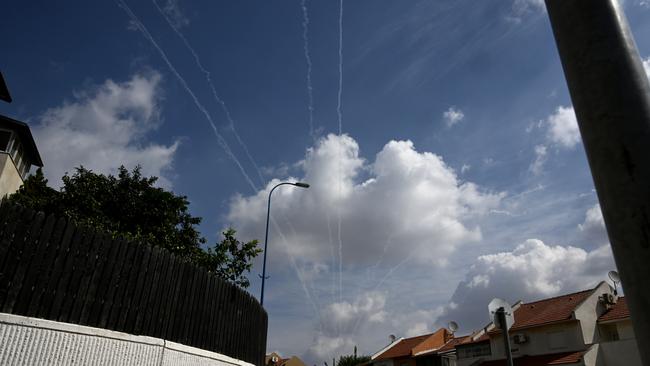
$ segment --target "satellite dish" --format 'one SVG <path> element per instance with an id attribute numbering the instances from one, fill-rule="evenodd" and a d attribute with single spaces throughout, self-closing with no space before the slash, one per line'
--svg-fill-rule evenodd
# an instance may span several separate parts
<path id="1" fill-rule="evenodd" d="M 455 321 L 450 321 L 448 324 L 448 328 L 452 334 L 456 332 L 457 331 L 459 326 L 458 325 Z"/>
<path id="2" fill-rule="evenodd" d="M 495 298 L 489 303 L 488 308 L 490 316 L 494 324 L 500 328 L 502 327 L 497 318 L 497 312 L 500 308 L 504 309 L 506 321 L 506 325 L 507 329 L 510 329 L 514 323 L 513 311 L 510 305 L 504 300 L 499 298 Z"/>
<path id="3" fill-rule="evenodd" d="M 617 295 L 617 286 L 621 281 L 620 277 L 617 271 L 616 271 L 613 270 L 608 272 L 608 277 L 613 281 L 614 285 L 614 295 Z"/>

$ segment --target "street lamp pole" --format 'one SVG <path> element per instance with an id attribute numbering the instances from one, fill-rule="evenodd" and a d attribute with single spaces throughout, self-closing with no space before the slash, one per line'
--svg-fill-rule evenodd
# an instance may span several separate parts
<path id="1" fill-rule="evenodd" d="M 268 240 L 269 224 L 271 205 L 271 197 L 274 190 L 280 186 L 285 185 L 291 185 L 302 188 L 308 188 L 311 186 L 309 184 L 300 182 L 290 183 L 292 182 L 283 182 L 274 186 L 269 193 L 267 209 L 266 227 L 265 240 L 264 252 L 263 265 L 263 271 L 261 276 L 262 280 L 260 303 L 263 307 L 264 297 L 265 281 L 267 277 L 266 274 L 266 264 L 267 252 Z"/>

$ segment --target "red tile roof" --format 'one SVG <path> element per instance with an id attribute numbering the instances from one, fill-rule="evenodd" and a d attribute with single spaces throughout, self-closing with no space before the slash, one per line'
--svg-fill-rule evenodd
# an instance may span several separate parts
<path id="1" fill-rule="evenodd" d="M 532 356 L 525 356 L 513 359 L 514 366 L 537 366 L 560 365 L 572 364 L 579 363 L 586 352 L 587 351 L 580 351 L 576 352 L 571 352 L 546 355 Z M 481 366 L 497 366 L 506 365 L 506 359 L 494 360 L 481 363 Z"/>
<path id="2" fill-rule="evenodd" d="M 573 312 L 578 305 L 590 295 L 595 290 L 591 289 L 583 291 L 538 301 L 524 304 L 515 310 L 514 315 L 514 323 L 511 330 L 515 330 L 523 328 L 557 322 L 571 319 Z"/>
<path id="3" fill-rule="evenodd" d="M 404 339 L 400 341 L 395 345 L 378 356 L 375 360 L 382 360 L 410 356 L 411 354 L 411 350 L 426 339 L 434 333 L 424 335 L 410 338 Z"/>
<path id="4" fill-rule="evenodd" d="M 456 345 L 460 344 L 468 339 L 471 336 L 467 335 L 469 336 L 463 336 L 454 338 L 450 340 L 444 345 L 439 349 L 438 348 L 437 352 L 446 352 L 454 349 Z"/>
<path id="5" fill-rule="evenodd" d="M 630 314 L 625 297 L 619 297 L 615 305 L 614 305 L 602 315 L 597 319 L 602 322 L 603 321 L 608 321 L 629 318 Z"/>

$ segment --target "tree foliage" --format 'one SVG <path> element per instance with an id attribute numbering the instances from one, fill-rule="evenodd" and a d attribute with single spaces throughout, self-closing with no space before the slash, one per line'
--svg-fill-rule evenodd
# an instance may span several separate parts
<path id="1" fill-rule="evenodd" d="M 130 172 L 122 165 L 118 170 L 117 176 L 98 174 L 82 167 L 76 168 L 74 174 L 63 176 L 63 187 L 58 191 L 49 187 L 41 169 L 26 179 L 19 191 L 9 197 L 10 201 L 42 211 L 67 217 L 79 225 L 88 226 L 136 241 L 144 242 L 167 249 L 173 254 L 187 259 L 242 287 L 248 287 L 250 283 L 244 274 L 251 270 L 252 260 L 262 251 L 257 246 L 256 240 L 244 244 L 235 238 L 235 230 L 230 228 L 223 232 L 224 239 L 213 248 L 202 249 L 207 240 L 196 230 L 202 218 L 190 215 L 187 196 L 180 196 L 155 186 L 156 177 L 144 177 L 139 166 Z"/>
<path id="2" fill-rule="evenodd" d="M 371 357 L 365 355 L 357 356 L 357 349 L 355 345 L 353 355 L 348 355 L 340 356 L 338 361 L 337 361 L 335 366 L 357 366 L 369 362 L 371 359 Z"/>

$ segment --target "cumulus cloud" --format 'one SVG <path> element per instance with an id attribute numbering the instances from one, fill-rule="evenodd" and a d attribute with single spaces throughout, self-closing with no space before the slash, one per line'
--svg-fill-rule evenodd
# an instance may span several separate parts
<path id="1" fill-rule="evenodd" d="M 286 222 L 292 222 L 290 229 L 285 225 L 284 235 L 287 240 L 283 245 L 274 245 L 272 250 L 281 250 L 280 258 L 290 253 L 302 262 L 326 262 L 336 252 L 332 238 L 337 236 L 337 224 L 340 217 L 343 246 L 343 266 L 349 266 L 381 262 L 387 266 L 401 261 L 409 255 L 419 262 L 440 264 L 460 245 L 481 240 L 481 231 L 475 220 L 500 204 L 502 194 L 486 192 L 474 183 L 461 181 L 440 156 L 427 152 L 418 152 L 411 141 L 389 141 L 370 163 L 361 157 L 357 142 L 347 135 L 337 136 L 331 134 L 319 140 L 315 148 L 310 148 L 299 165 L 304 174 L 300 177 L 287 177 L 281 181 L 306 181 L 313 185 L 308 191 L 285 186 L 274 192 L 273 215 L 281 226 Z M 251 196 L 236 196 L 231 199 L 227 221 L 239 229 L 240 236 L 262 238 L 268 191 L 281 180 L 273 180 L 262 190 Z M 279 242 L 278 232 L 274 234 Z"/>
<path id="2" fill-rule="evenodd" d="M 75 92 L 72 101 L 66 101 L 60 106 L 48 109 L 39 118 L 39 124 L 32 129 L 44 162 L 44 170 L 52 185 L 62 184 L 60 178 L 67 172 L 80 165 L 101 173 L 112 173 L 122 164 L 129 168 L 141 165 L 144 173 L 161 177 L 159 184 L 169 187 L 171 183 L 167 175 L 171 167 L 179 141 L 167 146 L 146 141 L 146 134 L 158 128 L 160 108 L 159 104 L 161 97 L 160 85 L 161 77 L 156 71 L 143 74 L 134 74 L 129 81 L 117 82 L 109 79 L 100 85 L 91 87 L 86 90 Z"/>
<path id="3" fill-rule="evenodd" d="M 323 325 L 314 342 L 307 352 L 306 358 L 318 360 L 327 359 L 333 355 L 349 354 L 351 349 L 356 345 L 355 336 L 364 331 L 367 326 L 376 323 L 386 322 L 387 314 L 385 310 L 386 296 L 383 292 L 372 291 L 361 294 L 352 302 L 336 302 L 329 305 L 323 312 Z"/>
<path id="4" fill-rule="evenodd" d="M 448 110 L 443 113 L 443 118 L 447 126 L 447 127 L 451 127 L 464 119 L 465 116 L 462 110 L 455 108 L 457 107 L 451 106 Z"/>
<path id="5" fill-rule="evenodd" d="M 584 235 L 589 244 L 593 246 L 608 243 L 608 238 L 604 221 L 600 206 L 597 202 L 593 207 L 589 208 L 586 212 L 584 222 L 578 225 L 578 228 Z"/>
<path id="6" fill-rule="evenodd" d="M 572 106 L 569 107 L 559 106 L 553 114 L 548 117 L 547 122 L 549 127 L 548 136 L 551 141 L 562 147 L 569 148 L 575 147 L 581 140 L 580 134 L 574 110 Z"/>
<path id="7" fill-rule="evenodd" d="M 442 324 L 450 320 L 458 321 L 464 330 L 477 329 L 488 323 L 487 305 L 492 298 L 501 297 L 512 303 L 518 300 L 530 301 L 586 289 L 605 279 L 606 272 L 615 268 L 610 247 L 606 244 L 592 251 L 570 246 L 549 245 L 537 239 L 530 239 L 519 245 L 512 251 L 480 256 L 471 267 L 463 281 L 459 283 L 450 301 L 437 321 Z"/>

